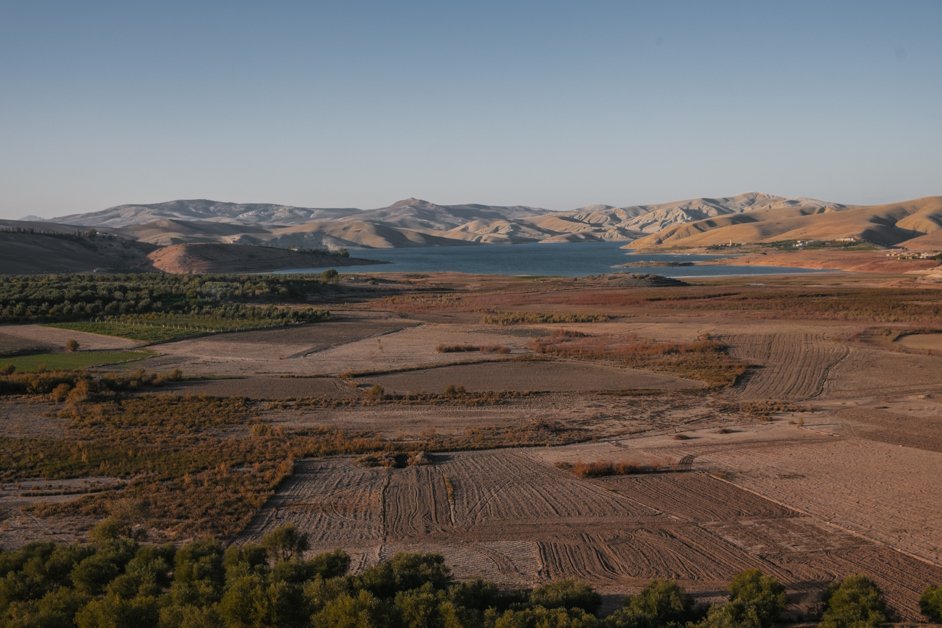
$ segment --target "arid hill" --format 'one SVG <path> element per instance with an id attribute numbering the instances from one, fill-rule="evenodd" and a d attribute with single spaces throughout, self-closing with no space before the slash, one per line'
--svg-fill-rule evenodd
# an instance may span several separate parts
<path id="1" fill-rule="evenodd" d="M 147 255 L 156 248 L 152 245 L 116 235 L 74 227 L 43 222 L 1 220 L 0 225 L 0 274 L 27 274 L 104 271 L 109 272 L 134 272 L 151 269 L 151 265 Z"/>
<path id="2" fill-rule="evenodd" d="M 942 197 L 935 196 L 890 204 L 870 206 L 847 206 L 837 205 L 819 206 L 815 204 L 777 207 L 741 214 L 716 217 L 675 225 L 639 239 L 631 244 L 631 248 L 639 250 L 661 248 L 692 248 L 726 244 L 752 244 L 799 240 L 829 241 L 851 239 L 881 246 L 907 245 L 910 241 L 918 248 L 930 248 L 933 243 L 940 242 L 938 233 L 942 227 Z"/>
<path id="3" fill-rule="evenodd" d="M 262 272 L 291 268 L 334 266 L 338 267 L 374 263 L 368 260 L 321 252 L 301 251 L 258 246 L 204 243 L 200 244 L 177 244 L 164 247 L 152 252 L 149 257 L 155 269 L 174 274 Z"/>
<path id="4" fill-rule="evenodd" d="M 287 248 L 336 248 L 353 247 L 389 248 L 472 244 L 586 241 L 628 241 L 667 227 L 705 218 L 737 215 L 781 208 L 801 207 L 821 210 L 840 208 L 844 206 L 807 199 L 791 199 L 760 193 L 749 193 L 725 198 L 702 198 L 659 204 L 620 207 L 593 205 L 569 211 L 556 211 L 524 206 L 494 206 L 477 204 L 439 205 L 416 198 L 405 199 L 383 208 L 364 210 L 345 208 L 318 209 L 265 204 L 240 204 L 201 200 L 183 200 L 147 205 L 124 205 L 97 212 L 67 216 L 59 219 L 63 223 L 117 229 L 134 238 L 161 245 L 194 242 L 257 244 Z"/>
<path id="5" fill-rule="evenodd" d="M 46 222 L 0 220 L 0 274 L 30 274 L 98 272 L 147 272 L 157 270 L 172 273 L 220 272 L 263 272 L 287 268 L 329 266 L 342 267 L 372 262 L 340 254 L 317 251 L 298 251 L 264 246 L 212 243 L 178 244 L 160 247 L 148 242 L 138 241 L 106 230 L 92 229 Z"/>

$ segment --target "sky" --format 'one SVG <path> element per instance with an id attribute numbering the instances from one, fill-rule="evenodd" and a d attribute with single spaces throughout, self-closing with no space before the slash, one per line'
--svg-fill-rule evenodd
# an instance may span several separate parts
<path id="1" fill-rule="evenodd" d="M 381 207 L 411 195 L 440 203 L 522 204 L 562 210 L 593 203 L 628 205 L 756 191 L 850 203 L 879 203 L 942 193 L 942 0 L 873 1 L 520 1 L 512 0 L 102 1 L 0 0 L 0 218 L 18 218 L 31 214 L 49 217 L 119 205 L 194 198 L 321 207 Z"/>

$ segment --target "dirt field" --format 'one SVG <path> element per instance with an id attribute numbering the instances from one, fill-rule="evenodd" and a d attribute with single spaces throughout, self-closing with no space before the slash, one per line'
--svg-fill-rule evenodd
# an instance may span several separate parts
<path id="1" fill-rule="evenodd" d="M 937 293 L 905 275 L 848 274 L 796 278 L 704 279 L 691 286 L 656 288 L 614 287 L 589 281 L 442 276 L 416 279 L 416 294 L 334 306 L 331 321 L 285 329 L 226 334 L 152 346 L 161 355 L 132 365 L 151 369 L 181 368 L 190 379 L 159 393 L 250 398 L 258 419 L 274 425 L 289 438 L 328 429 L 375 438 L 381 445 L 408 451 L 434 437 L 449 437 L 447 448 L 469 450 L 431 453 L 432 464 L 398 469 L 359 466 L 356 456 L 304 457 L 235 542 L 254 540 L 283 522 L 294 522 L 311 536 L 312 552 L 340 548 L 352 553 L 356 570 L 403 549 L 440 552 L 459 577 L 483 577 L 517 587 L 566 576 L 583 578 L 608 594 L 632 593 L 655 577 L 670 577 L 704 597 L 717 597 L 736 572 L 754 566 L 786 582 L 795 614 L 812 607 L 829 581 L 859 572 L 873 576 L 905 621 L 919 619 L 918 598 L 925 585 L 942 583 L 942 355 Z M 658 343 L 691 343 L 706 337 L 717 339 L 747 368 L 735 384 L 724 388 L 574 354 L 565 359 L 534 353 L 534 340 L 561 331 L 605 338 L 633 337 Z M 7 487 L 0 496 L 0 545 L 17 545 L 28 539 L 77 537 L 93 523 L 79 518 L 31 520 L 28 489 Z M 68 425 L 51 402 L 5 398 L 0 405 L 0 428 L 10 438 L 62 438 Z M 124 348 L 137 343 L 30 326 L 0 328 L 0 348 L 63 342 L 72 336 L 88 348 Z M 484 312 L 599 313 L 611 318 L 595 323 L 485 325 Z M 666 472 L 582 479 L 556 465 L 582 462 L 628 463 L 663 468 Z M 523 447 L 514 438 L 533 426 L 562 435 L 549 446 Z M 449 384 L 467 390 L 467 397 L 441 395 Z M 493 350 L 443 351 L 459 345 Z M 389 396 L 369 396 L 375 383 Z"/>
<path id="2" fill-rule="evenodd" d="M 698 383 L 690 380 L 633 369 L 621 369 L 587 364 L 560 362 L 528 361 L 503 361 L 438 367 L 376 376 L 366 376 L 357 380 L 369 384 L 377 384 L 389 391 L 404 393 L 413 392 L 440 392 L 449 385 L 461 386 L 470 391 L 567 391 L 578 392 L 630 390 L 634 389 L 687 390 L 701 387 Z"/>
<path id="3" fill-rule="evenodd" d="M 243 537 L 249 541 L 288 521 L 310 534 L 315 551 L 341 546 L 353 551 L 359 566 L 367 566 L 402 549 L 417 548 L 444 553 L 460 577 L 487 577 L 512 586 L 570 576 L 584 578 L 603 591 L 615 593 L 641 586 L 652 578 L 672 578 L 704 596 L 715 596 L 735 573 L 755 566 L 789 584 L 795 609 L 812 606 L 822 584 L 850 570 L 869 574 L 879 582 L 897 608 L 911 619 L 919 615 L 914 601 L 927 580 L 942 578 L 942 569 L 830 523 L 832 517 L 818 513 L 808 514 L 763 497 L 750 489 L 697 470 L 582 480 L 541 460 L 528 449 L 450 453 L 433 456 L 433 464 L 402 469 L 362 468 L 351 458 L 301 461 L 295 474 L 256 518 Z M 763 437 L 765 446 L 778 444 Z M 726 448 L 737 452 L 741 443 Z"/>
<path id="4" fill-rule="evenodd" d="M 742 398 L 751 400 L 774 399 L 799 401 L 814 398 L 821 394 L 831 369 L 847 356 L 849 349 L 844 344 L 825 338 L 822 334 L 808 333 L 766 333 L 762 334 L 742 334 L 724 338 L 732 347 L 731 355 L 757 367 L 740 381 L 737 388 Z"/>
<path id="5" fill-rule="evenodd" d="M 929 353 L 942 352 L 942 334 L 914 334 L 904 336 L 898 340 L 899 344 L 911 350 L 922 351 Z"/>
<path id="6" fill-rule="evenodd" d="M 2 325 L 0 329 L 0 355 L 8 348 L 18 351 L 35 348 L 45 351 L 50 351 L 64 348 L 67 341 L 73 339 L 80 343 L 81 348 L 93 350 L 111 350 L 132 348 L 140 345 L 140 342 L 126 339 L 37 325 Z"/>
<path id="7" fill-rule="evenodd" d="M 337 399 L 345 399 L 357 397 L 352 387 L 339 378 L 323 377 L 247 377 L 245 378 L 219 379 L 185 382 L 161 391 L 167 394 L 188 394 L 221 397 L 244 397 L 263 400 L 276 400 L 312 397 L 325 397 Z"/>

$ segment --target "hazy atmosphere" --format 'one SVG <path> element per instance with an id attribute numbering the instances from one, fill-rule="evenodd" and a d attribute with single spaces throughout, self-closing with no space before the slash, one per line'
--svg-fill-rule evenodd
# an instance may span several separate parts
<path id="1" fill-rule="evenodd" d="M 758 191 L 848 203 L 880 203 L 938 193 L 942 136 L 942 2 L 514 2 L 203 2 L 7 2 L 0 21 L 0 217 L 57 216 L 123 204 L 195 198 L 322 207 L 380 207 L 411 195 L 443 203 L 522 204 L 567 210 L 588 203 L 631 204 Z"/>

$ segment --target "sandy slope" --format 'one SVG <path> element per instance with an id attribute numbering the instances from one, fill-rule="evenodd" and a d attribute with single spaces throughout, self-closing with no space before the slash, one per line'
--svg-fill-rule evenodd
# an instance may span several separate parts
<path id="1" fill-rule="evenodd" d="M 854 238 L 884 246 L 892 246 L 939 231 L 942 227 L 942 195 L 883 205 L 815 208 L 802 206 L 772 208 L 743 214 L 725 216 L 675 225 L 631 243 L 633 249 L 674 248 L 690 248 L 730 243 L 763 243 L 796 240 L 834 240 L 842 238 Z"/>

